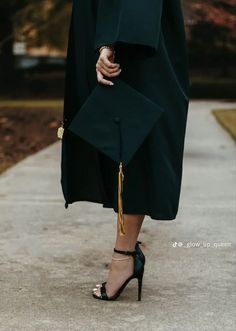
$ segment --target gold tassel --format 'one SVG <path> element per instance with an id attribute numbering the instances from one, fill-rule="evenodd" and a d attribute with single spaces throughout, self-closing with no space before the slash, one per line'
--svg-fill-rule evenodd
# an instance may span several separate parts
<path id="1" fill-rule="evenodd" d="M 121 161 L 119 165 L 118 182 L 118 213 L 119 227 L 119 231 L 120 235 L 125 235 L 124 225 L 123 208 L 123 203 L 122 199 L 123 187 L 124 176 L 122 167 L 122 163 Z"/>

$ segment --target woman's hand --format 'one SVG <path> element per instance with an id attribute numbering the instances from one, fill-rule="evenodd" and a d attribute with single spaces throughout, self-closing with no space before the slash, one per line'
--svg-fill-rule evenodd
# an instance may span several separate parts
<path id="1" fill-rule="evenodd" d="M 115 77 L 119 75 L 121 71 L 120 66 L 119 64 L 115 63 L 114 64 L 115 53 L 114 49 L 110 48 L 103 48 L 100 53 L 100 55 L 96 65 L 97 79 L 99 83 L 106 85 L 114 85 L 113 82 L 108 80 L 104 78 L 104 76 L 109 77 Z"/>

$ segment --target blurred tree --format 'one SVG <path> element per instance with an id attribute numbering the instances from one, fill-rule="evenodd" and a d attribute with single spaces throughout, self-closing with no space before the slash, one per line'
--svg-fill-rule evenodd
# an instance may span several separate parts
<path id="1" fill-rule="evenodd" d="M 19 1 L 13 0 L 12 1 L 8 0 L 1 0 L 0 5 L 0 78 L 1 76 L 0 83 L 1 88 L 8 86 L 12 78 L 13 74 L 14 63 L 13 54 L 14 30 L 12 18 L 12 15 L 23 6 L 27 3 L 23 0 L 19 4 Z"/>
<path id="2" fill-rule="evenodd" d="M 67 31 L 71 1 L 72 0 L 23 0 L 19 1 L 15 0 L 1 0 L 0 4 L 0 85 L 1 89 L 6 88 L 13 83 L 16 78 L 14 74 L 14 67 L 13 44 L 15 40 L 27 41 L 28 46 L 32 45 L 37 46 L 48 45 L 55 46 L 62 49 L 66 47 Z"/>
<path id="3" fill-rule="evenodd" d="M 0 88 L 7 87 L 12 84 L 15 78 L 14 70 L 13 44 L 15 39 L 23 41 L 27 41 L 27 46 L 40 46 L 45 45 L 62 49 L 66 49 L 70 13 L 72 0 L 0 0 Z M 186 21 L 188 28 L 190 58 L 191 66 L 206 67 L 210 65 L 226 67 L 233 63 L 236 54 L 235 39 L 234 33 L 236 24 L 235 13 L 235 0 L 208 0 L 204 1 L 194 0 L 182 0 L 186 15 Z"/>
<path id="4" fill-rule="evenodd" d="M 21 11 L 17 13 L 14 18 L 15 28 L 17 32 L 16 36 L 18 40 L 23 39 L 27 41 L 27 47 L 34 46 L 43 46 L 54 47 L 62 50 L 66 50 L 70 12 L 71 10 L 71 0 L 45 0 L 43 1 L 36 1 L 36 3 L 32 5 L 32 2 Z"/>
<path id="5" fill-rule="evenodd" d="M 188 12 L 190 24 L 189 29 L 189 43 L 190 63 L 192 67 L 219 68 L 219 74 L 228 74 L 234 64 L 234 60 L 236 55 L 235 36 L 236 21 L 235 0 L 213 0 L 209 1 L 183 0 Z"/>

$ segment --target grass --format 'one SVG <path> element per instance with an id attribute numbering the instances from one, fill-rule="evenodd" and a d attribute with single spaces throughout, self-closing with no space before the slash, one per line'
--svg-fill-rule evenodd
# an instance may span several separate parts
<path id="1" fill-rule="evenodd" d="M 0 108 L 25 108 L 23 109 L 30 108 L 48 108 L 57 108 L 59 109 L 63 107 L 63 100 L 59 99 L 51 100 L 8 100 L 0 99 Z"/>
<path id="2" fill-rule="evenodd" d="M 214 115 L 218 122 L 222 125 L 225 130 L 227 130 L 234 140 L 236 143 L 236 109 L 221 109 L 219 110 L 214 110 L 212 111 Z"/>

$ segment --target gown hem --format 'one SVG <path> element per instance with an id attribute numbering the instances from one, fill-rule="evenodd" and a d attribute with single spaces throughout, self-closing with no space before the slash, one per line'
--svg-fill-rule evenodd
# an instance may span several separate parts
<path id="1" fill-rule="evenodd" d="M 155 214 L 155 215 L 149 211 L 138 211 L 123 209 L 123 213 L 125 214 L 142 215 L 148 216 L 152 219 L 160 221 L 171 221 L 176 219 L 177 212 L 176 214 L 166 215 L 160 215 Z M 104 201 L 97 199 L 85 198 L 81 198 L 70 202 L 65 202 L 65 203 L 68 208 L 68 205 L 78 202 L 82 201 L 87 202 L 97 203 L 102 204 L 102 207 L 105 208 L 109 208 L 113 209 L 116 214 L 118 212 L 116 208 L 111 204 L 107 203 L 104 203 Z"/>

